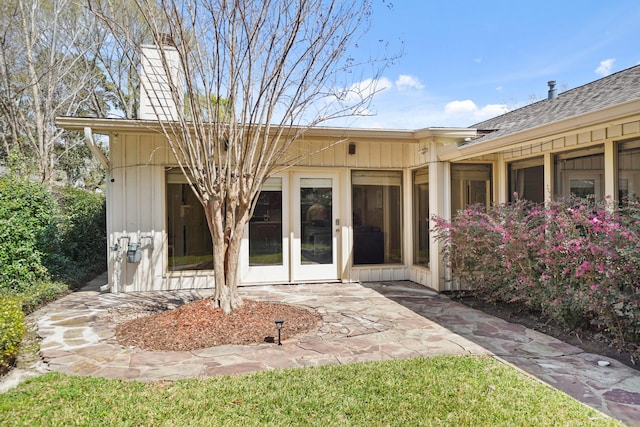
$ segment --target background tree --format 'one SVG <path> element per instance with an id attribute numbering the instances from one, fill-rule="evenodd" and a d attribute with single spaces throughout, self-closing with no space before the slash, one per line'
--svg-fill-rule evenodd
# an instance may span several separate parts
<path id="1" fill-rule="evenodd" d="M 117 27 L 126 29 L 128 42 L 136 48 L 124 51 L 112 34 L 109 26 L 105 26 L 103 21 L 98 21 L 94 32 L 90 35 L 92 48 L 88 53 L 89 60 L 97 66 L 104 74 L 105 79 L 104 86 L 107 95 L 106 97 L 110 110 L 100 117 L 114 116 L 127 119 L 137 119 L 139 107 L 139 69 L 140 65 L 139 46 L 153 42 L 150 28 L 146 23 L 141 10 L 134 1 L 127 0 L 113 1 L 106 0 L 104 6 L 110 10 L 110 18 L 117 22 Z M 101 9 L 100 0 L 92 2 L 94 8 Z M 150 11 L 154 7 L 149 5 Z"/>
<path id="2" fill-rule="evenodd" d="M 2 141 L 2 146 L 0 152 L 0 159 L 6 160 L 9 155 L 18 144 L 20 138 L 19 133 L 17 112 L 19 107 L 20 99 L 17 95 L 23 85 L 20 80 L 22 79 L 21 73 L 16 72 L 22 61 L 21 40 L 20 35 L 15 29 L 15 22 L 17 18 L 17 2 L 9 0 L 0 4 L 0 119 L 0 137 Z"/>
<path id="3" fill-rule="evenodd" d="M 372 5 L 366 1 L 348 0 L 161 0 L 159 9 L 153 1 L 134 0 L 158 48 L 173 102 L 180 107 L 172 112 L 156 106 L 157 117 L 172 117 L 160 121 L 162 131 L 191 187 L 204 208 L 212 239 L 215 283 L 215 302 L 227 313 L 243 303 L 237 292 L 240 244 L 244 228 L 253 213 L 255 202 L 265 180 L 273 174 L 298 162 L 301 158 L 291 155 L 289 147 L 310 128 L 331 119 L 362 114 L 374 93 L 376 79 L 390 58 L 368 58 L 360 63 L 348 54 L 368 28 Z M 117 1 L 89 2 L 95 14 L 104 20 L 132 64 L 136 64 L 137 40 L 117 19 Z M 168 53 L 174 49 L 183 72 L 174 76 Z M 368 80 L 360 78 L 364 67 L 371 73 Z M 372 82 L 367 86 L 357 85 L 361 81 Z"/>
<path id="4" fill-rule="evenodd" d="M 55 117 L 72 115 L 91 116 L 104 116 L 107 110 L 104 86 L 105 80 L 101 70 L 87 54 L 92 47 L 90 35 L 96 31 L 96 20 L 79 2 L 71 0 L 5 0 L 0 6 L 0 116 L 2 120 L 2 157 L 12 155 L 32 164 L 42 183 L 50 185 L 60 164 L 60 159 L 77 146 L 82 140 L 55 127 Z"/>

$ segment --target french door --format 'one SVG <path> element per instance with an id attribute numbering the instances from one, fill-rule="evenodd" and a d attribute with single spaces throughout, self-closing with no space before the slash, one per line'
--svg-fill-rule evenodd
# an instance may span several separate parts
<path id="1" fill-rule="evenodd" d="M 252 218 L 245 232 L 241 255 L 241 279 L 243 283 L 283 283 L 301 281 L 312 281 L 335 280 L 339 278 L 337 246 L 339 229 L 338 182 L 338 175 L 330 173 L 293 173 L 274 176 L 267 181 L 260 195 Z"/>
<path id="2" fill-rule="evenodd" d="M 292 218 L 293 228 L 291 253 L 292 257 L 292 281 L 299 281 L 338 280 L 338 237 L 340 221 L 338 217 L 339 209 L 338 202 L 339 198 L 337 174 L 327 173 L 293 173 L 292 202 Z"/>

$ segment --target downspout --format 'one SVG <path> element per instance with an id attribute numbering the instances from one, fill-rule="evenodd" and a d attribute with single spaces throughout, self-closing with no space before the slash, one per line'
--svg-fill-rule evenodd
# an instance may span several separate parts
<path id="1" fill-rule="evenodd" d="M 85 138 L 85 142 L 88 147 L 104 168 L 110 173 L 111 168 L 110 163 L 106 156 L 100 149 L 93 139 L 93 135 L 91 127 L 85 127 L 84 130 Z"/>

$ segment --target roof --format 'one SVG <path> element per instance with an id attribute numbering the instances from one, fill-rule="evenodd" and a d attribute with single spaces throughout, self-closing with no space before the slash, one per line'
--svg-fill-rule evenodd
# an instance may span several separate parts
<path id="1" fill-rule="evenodd" d="M 525 130 L 541 126 L 587 113 L 593 112 L 640 98 L 640 64 L 568 91 L 561 93 L 552 99 L 545 99 L 496 117 L 470 126 L 478 130 L 479 137 L 472 140 L 467 145 L 475 144 L 491 140 Z"/>
<path id="2" fill-rule="evenodd" d="M 315 126 L 306 130 L 302 139 L 321 138 L 336 138 L 369 141 L 383 140 L 384 142 L 419 143 L 421 139 L 435 137 L 443 140 L 460 141 L 475 135 L 475 130 L 470 128 L 457 128 L 433 127 L 416 130 L 352 128 L 342 127 Z M 153 120 L 142 120 L 110 118 L 76 117 L 62 116 L 56 118 L 56 125 L 66 130 L 81 131 L 88 128 L 95 133 L 125 132 L 138 133 L 150 132 L 155 133 L 161 132 L 162 128 L 159 121 Z M 272 132 L 277 131 L 277 125 L 271 125 Z"/>

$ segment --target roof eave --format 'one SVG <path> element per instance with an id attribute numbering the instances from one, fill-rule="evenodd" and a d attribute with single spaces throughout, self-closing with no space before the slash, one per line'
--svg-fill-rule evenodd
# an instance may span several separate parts
<path id="1" fill-rule="evenodd" d="M 90 128 L 97 133 L 106 133 L 123 131 L 152 132 L 156 132 L 161 131 L 161 125 L 156 121 L 121 119 L 89 118 L 85 117 L 56 117 L 56 125 L 64 129 L 74 131 L 82 131 L 86 128 Z"/>
<path id="2" fill-rule="evenodd" d="M 96 133 L 129 132 L 151 132 L 155 133 L 162 132 L 162 126 L 158 121 L 150 120 L 109 119 L 74 117 L 56 117 L 56 125 L 67 130 L 82 131 L 86 128 L 90 128 Z M 305 130 L 303 138 L 318 138 L 337 137 L 347 139 L 358 139 L 396 141 L 409 142 L 416 142 L 416 132 L 412 130 L 397 130 L 377 129 L 330 127 L 317 126 Z M 275 132 L 277 125 L 271 125 L 272 132 Z M 299 127 L 293 127 L 294 130 Z"/>
<path id="3" fill-rule="evenodd" d="M 610 107 L 586 113 L 503 136 L 463 146 L 446 145 L 439 152 L 439 160 L 444 161 L 457 161 L 494 153 L 504 148 L 534 143 L 543 140 L 554 139 L 578 129 L 587 129 L 604 125 L 611 126 L 623 123 L 631 116 L 640 116 L 640 98 Z"/>

